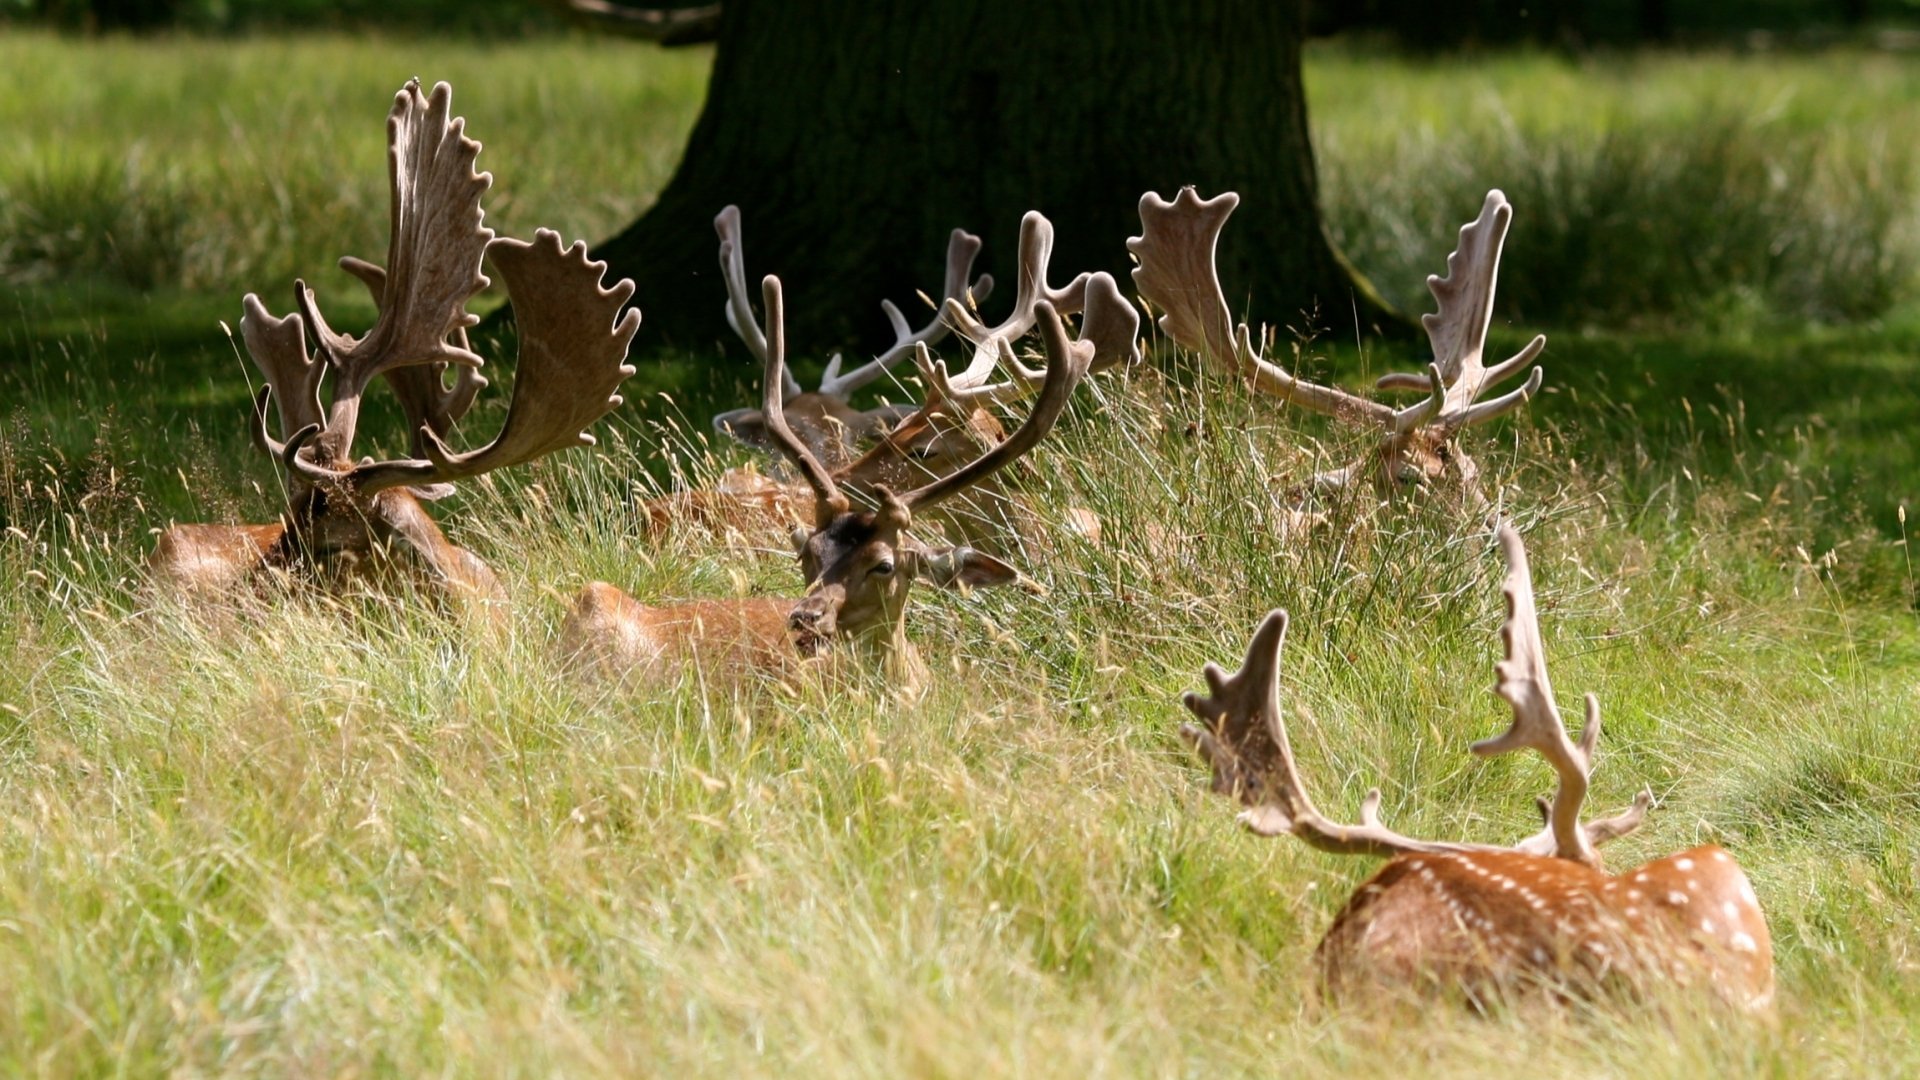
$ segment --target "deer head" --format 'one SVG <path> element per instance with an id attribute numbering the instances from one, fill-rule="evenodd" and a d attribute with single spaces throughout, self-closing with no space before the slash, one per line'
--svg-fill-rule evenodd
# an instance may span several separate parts
<path id="1" fill-rule="evenodd" d="M 416 500 L 444 497 L 453 483 L 594 440 L 584 430 L 622 402 L 614 389 L 634 369 L 623 362 L 641 315 L 626 306 L 635 288 L 629 280 L 602 288 L 605 264 L 588 260 L 583 243 L 564 248 L 557 233 L 540 229 L 532 242 L 496 237 L 482 222 L 480 200 L 492 178 L 473 169 L 481 145 L 464 134 L 464 120 L 451 116 L 451 89 L 443 82 L 424 95 L 416 79 L 399 91 L 387 122 L 392 224 L 387 266 L 344 257 L 340 265 L 369 288 L 379 312 L 373 326 L 359 338 L 331 329 L 311 288 L 295 283 L 296 313 L 277 318 L 251 293 L 244 298 L 241 329 L 249 354 L 266 379 L 252 416 L 254 442 L 286 468 L 289 503 L 278 544 L 312 559 L 357 558 L 392 540 L 413 549 L 445 579 L 491 592 L 496 584 L 479 560 L 449 544 Z M 511 407 L 498 437 L 479 449 L 456 453 L 445 440 L 488 382 L 479 372 L 484 360 L 470 349 L 466 331 L 478 320 L 465 306 L 490 281 L 481 273 L 484 258 L 505 278 L 518 316 L 519 350 Z M 399 398 L 410 427 L 410 457 L 356 460 L 353 449 L 362 398 L 375 378 L 384 378 Z M 277 413 L 279 438 L 269 431 L 268 405 Z"/>
<path id="2" fill-rule="evenodd" d="M 942 587 L 1002 585 L 1017 581 L 1017 571 L 999 560 L 964 546 L 935 547 L 911 535 L 915 516 L 974 487 L 1031 451 L 1054 425 L 1092 361 L 1096 347 L 1089 341 L 1070 341 L 1055 309 L 1043 298 L 1034 304 L 1048 361 L 1033 408 L 1019 430 L 958 469 L 904 493 L 882 485 L 872 491 L 878 506 L 859 509 L 832 473 L 786 423 L 782 403 L 785 350 L 781 288 L 776 276 L 763 280 L 767 349 L 763 410 L 769 437 L 805 480 L 813 494 L 813 526 L 795 529 L 793 540 L 807 585 L 807 594 L 790 610 L 789 625 L 802 649 L 815 649 L 834 639 L 858 639 L 874 634 L 889 648 L 904 644 L 902 620 L 909 591 L 916 580 Z"/>
<path id="3" fill-rule="evenodd" d="M 1623 813 L 1583 822 L 1581 815 L 1600 730 L 1599 702 L 1586 695 L 1586 723 L 1577 739 L 1567 734 L 1549 683 L 1525 549 L 1511 525 L 1501 524 L 1498 537 L 1508 563 L 1503 659 L 1497 663 L 1495 693 L 1509 705 L 1513 718 L 1506 732 L 1471 747 L 1481 757 L 1532 749 L 1551 765 L 1558 779 L 1543 831 L 1506 846 L 1414 838 L 1392 831 L 1379 819 L 1380 791 L 1368 792 L 1354 825 L 1329 820 L 1315 807 L 1302 782 L 1288 738 L 1278 686 L 1279 656 L 1289 622 L 1284 610 L 1270 613 L 1253 636 L 1242 668 L 1230 677 L 1211 664 L 1205 670 L 1208 695 L 1186 694 L 1185 705 L 1201 722 L 1183 725 L 1180 733 L 1212 766 L 1213 789 L 1243 803 L 1242 824 L 1261 836 L 1292 835 L 1322 851 L 1395 857 L 1352 897 L 1319 948 L 1322 976 L 1335 993 L 1360 981 L 1416 982 L 1437 974 L 1482 988 L 1535 980 L 1562 987 L 1617 973 L 1633 980 L 1656 974 L 1705 978 L 1741 1005 L 1763 1006 L 1771 995 L 1772 973 L 1765 920 L 1746 878 L 1726 853 L 1710 846 L 1656 861 L 1616 877 L 1602 870 L 1598 846 L 1640 827 L 1652 798 L 1646 791 Z"/>
<path id="4" fill-rule="evenodd" d="M 1522 387 L 1487 402 L 1478 398 L 1528 366 L 1544 348 L 1545 336 L 1537 336 L 1516 355 L 1489 368 L 1482 363 L 1485 338 L 1491 315 L 1499 258 L 1513 210 L 1499 190 L 1489 192 L 1479 216 L 1461 229 L 1458 248 L 1448 257 L 1448 276 L 1427 278 L 1439 310 L 1421 318 L 1435 357 L 1424 374 L 1390 374 L 1377 381 L 1381 390 L 1419 390 L 1427 395 L 1421 402 L 1400 409 L 1338 389 L 1301 380 L 1262 354 L 1248 325 L 1233 322 L 1217 274 L 1214 257 L 1220 232 L 1240 199 L 1231 191 L 1204 201 L 1188 186 L 1171 203 L 1150 192 L 1141 198 L 1142 235 L 1127 240 L 1140 265 L 1133 271 L 1139 294 L 1164 312 L 1158 325 L 1178 345 L 1201 356 L 1210 367 L 1248 382 L 1257 392 L 1379 432 L 1379 441 L 1368 459 L 1315 477 L 1317 488 L 1340 488 L 1369 477 L 1385 495 L 1454 475 L 1471 498 L 1479 498 L 1476 465 L 1457 445 L 1460 432 L 1521 407 L 1539 390 L 1544 372 L 1535 366 Z"/>
<path id="5" fill-rule="evenodd" d="M 881 308 L 895 334 L 895 342 L 873 359 L 849 371 L 841 372 L 842 357 L 836 353 L 829 361 L 817 391 L 804 391 L 791 374 L 784 371 L 783 419 L 820 459 L 837 468 L 853 457 L 849 450 L 883 434 L 910 411 L 912 407 L 884 406 L 862 411 L 849 404 L 854 393 L 886 374 L 920 347 L 940 342 L 950 329 L 939 315 L 916 331 L 893 302 L 882 300 Z M 744 266 L 743 239 L 739 208 L 729 204 L 715 219 L 723 277 L 728 293 L 726 321 L 756 360 L 765 364 L 768 344 L 752 307 Z M 969 284 L 972 265 L 981 247 L 981 238 L 956 228 L 950 236 L 942 295 L 944 302 L 982 301 L 992 293 L 993 277 L 983 274 Z M 761 409 L 745 408 L 720 413 L 712 420 L 716 430 L 758 450 L 776 451 Z"/>

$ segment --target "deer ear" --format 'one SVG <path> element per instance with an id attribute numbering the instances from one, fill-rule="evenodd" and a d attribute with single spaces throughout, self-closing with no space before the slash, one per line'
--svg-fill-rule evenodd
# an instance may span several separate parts
<path id="1" fill-rule="evenodd" d="M 950 588 L 960 585 L 975 587 L 1007 585 L 1017 582 L 1021 576 L 1016 569 L 998 559 L 968 547 L 957 546 L 949 548 L 927 549 L 918 562 L 918 573 L 921 579 L 942 588 Z"/>
<path id="2" fill-rule="evenodd" d="M 426 501 L 435 501 L 447 498 L 453 495 L 457 488 L 451 483 L 436 483 L 432 484 L 408 486 L 405 490 L 414 497 Z"/>
<path id="3" fill-rule="evenodd" d="M 762 411 L 758 409 L 742 408 L 719 413 L 713 419 L 713 427 L 719 434 L 730 437 L 743 444 L 757 449 L 772 450 L 775 444 L 769 438 Z"/>

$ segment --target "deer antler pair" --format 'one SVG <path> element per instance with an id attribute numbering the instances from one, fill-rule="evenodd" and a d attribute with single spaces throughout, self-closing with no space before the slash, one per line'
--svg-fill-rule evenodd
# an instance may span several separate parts
<path id="1" fill-rule="evenodd" d="M 1498 536 L 1509 567 L 1504 587 L 1509 615 L 1502 628 L 1506 656 L 1497 665 L 1496 693 L 1512 706 L 1513 722 L 1505 734 L 1473 744 L 1474 754 L 1494 756 L 1522 749 L 1535 749 L 1554 767 L 1559 779 L 1545 831 L 1507 848 L 1477 844 L 1421 840 L 1394 832 L 1379 820 L 1380 791 L 1374 788 L 1363 800 L 1359 825 L 1332 823 L 1315 808 L 1299 776 L 1287 734 L 1278 688 L 1279 658 L 1289 621 L 1286 611 L 1272 611 L 1256 631 L 1241 669 L 1230 677 L 1210 663 L 1204 670 L 1209 695 L 1186 694 L 1184 702 L 1202 724 L 1182 724 L 1181 733 L 1212 765 L 1214 791 L 1238 797 L 1247 807 L 1240 820 L 1259 835 L 1292 834 L 1319 850 L 1347 854 L 1389 855 L 1406 852 L 1512 850 L 1597 864 L 1596 846 L 1640 827 L 1652 798 L 1644 791 L 1626 812 L 1582 824 L 1580 817 L 1600 731 L 1598 700 L 1587 694 L 1586 724 L 1577 740 L 1570 738 L 1552 701 L 1525 550 L 1516 531 L 1503 522 Z"/>
<path id="2" fill-rule="evenodd" d="M 915 331 L 897 306 L 889 300 L 881 300 L 881 307 L 895 334 L 895 342 L 870 361 L 842 374 L 839 353 L 830 358 L 817 392 L 842 401 L 889 371 L 918 348 L 941 341 L 951 328 L 938 314 L 926 325 Z M 715 217 L 715 227 L 720 239 L 719 257 L 728 294 L 726 321 L 754 357 L 764 364 L 768 358 L 768 342 L 752 308 L 744 267 L 743 238 L 739 207 L 730 204 Z M 984 300 L 993 290 L 993 277 L 984 273 L 969 284 L 972 266 L 983 243 L 978 236 L 956 228 L 950 235 L 942 293 L 943 303 L 959 304 L 963 299 Z M 803 393 L 801 385 L 783 367 L 781 384 L 788 398 Z"/>
<path id="3" fill-rule="evenodd" d="M 436 485 L 527 461 L 562 448 L 595 441 L 583 430 L 622 402 L 614 389 L 635 369 L 623 363 L 641 313 L 625 308 L 635 289 L 630 279 L 602 288 L 605 264 L 588 260 L 583 242 L 563 249 L 558 234 L 542 228 L 531 243 L 493 236 L 478 205 L 492 178 L 473 169 L 481 144 L 465 136 L 463 119 L 451 117 L 451 89 L 441 82 L 426 96 L 415 79 L 398 93 L 388 123 L 392 229 L 386 269 L 349 256 L 339 264 L 368 286 L 379 311 L 374 326 L 360 339 L 337 332 L 323 319 L 313 289 L 296 282 L 297 313 L 276 319 L 252 293 L 244 299 L 243 338 L 267 381 L 256 406 L 254 438 L 300 481 L 364 498 L 401 485 L 434 495 Z M 468 347 L 467 329 L 477 322 L 465 304 L 490 282 L 481 272 L 482 258 L 490 258 L 505 278 L 515 306 L 520 344 L 513 397 L 504 426 L 494 441 L 472 452 L 456 453 L 443 440 L 487 381 L 477 372 L 484 360 Z M 414 458 L 354 464 L 351 452 L 362 394 L 376 376 L 386 376 L 408 414 Z M 266 432 L 267 401 L 276 402 L 283 442 Z M 318 394 L 321 376 L 332 373 L 332 405 L 323 413 Z M 318 346 L 317 358 L 305 350 L 309 330 Z"/>
<path id="4" fill-rule="evenodd" d="M 1084 330 L 1081 340 L 1071 341 L 1051 301 L 1040 297 L 1033 306 L 1049 361 L 1033 408 L 1017 432 L 960 469 L 900 495 L 884 488 L 877 490 L 883 512 L 904 529 L 916 510 L 925 510 L 981 482 L 1030 451 L 1052 427 L 1099 354 L 1110 354 L 1121 346 L 1109 339 L 1093 340 Z M 788 426 L 781 407 L 785 370 L 784 312 L 780 280 L 771 274 L 763 280 L 766 352 L 762 410 L 770 437 L 806 480 L 815 497 L 815 523 L 822 528 L 851 509 L 851 501 L 830 472 Z M 1099 275 L 1101 319 L 1088 323 L 1106 333 L 1125 321 L 1106 309 L 1114 300 L 1126 306 L 1110 276 Z M 1034 374 L 1021 367 L 1015 379 L 1024 379 Z M 925 368 L 925 343 L 917 346 Z"/>
<path id="5" fill-rule="evenodd" d="M 1257 391 L 1345 421 L 1376 425 L 1390 441 L 1423 429 L 1442 439 L 1521 407 L 1539 390 L 1544 373 L 1536 366 L 1523 386 L 1498 398 L 1478 403 L 1479 396 L 1531 364 L 1545 346 L 1545 336 L 1537 336 L 1516 355 L 1490 368 L 1482 362 L 1502 247 L 1513 211 L 1501 191 L 1489 191 L 1478 218 L 1461 228 L 1457 249 L 1449 255 L 1447 276 L 1427 278 L 1439 309 L 1421 318 L 1435 357 L 1425 373 L 1391 373 L 1377 382 L 1379 390 L 1420 390 L 1428 397 L 1401 409 L 1335 388 L 1300 379 L 1262 355 L 1247 324 L 1234 324 L 1217 275 L 1215 253 L 1220 232 L 1240 199 L 1232 191 L 1204 201 L 1188 186 L 1171 203 L 1150 192 L 1141 197 L 1142 235 L 1127 242 L 1140 262 L 1134 273 L 1139 294 L 1164 312 L 1158 325 L 1178 346 L 1196 353 L 1216 368 L 1248 381 Z"/>

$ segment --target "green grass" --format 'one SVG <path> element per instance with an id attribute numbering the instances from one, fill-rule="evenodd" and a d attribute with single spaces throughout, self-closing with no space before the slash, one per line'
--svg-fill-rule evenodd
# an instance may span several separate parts
<path id="1" fill-rule="evenodd" d="M 859 672 L 833 686 L 673 684 L 613 693 L 562 677 L 550 655 L 565 598 L 596 576 L 651 599 L 794 588 L 790 558 L 694 534 L 638 540 L 628 502 L 669 474 L 717 468 L 700 432 L 725 372 L 650 357 L 600 443 L 475 486 L 435 511 L 451 535 L 499 567 L 515 602 L 507 634 L 479 637 L 412 597 L 282 595 L 228 618 L 193 621 L 141 591 L 139 561 L 165 521 L 266 518 L 277 481 L 244 437 L 249 371 L 219 327 L 246 288 L 281 295 L 296 272 L 353 301 L 331 258 L 380 248 L 378 114 L 404 76 L 449 77 L 497 176 L 490 221 L 598 236 L 646 203 L 697 106 L 700 57 L 592 41 L 502 47 L 342 40 L 85 44 L 0 37 L 0 94 L 0 190 L 102 207 L 135 190 L 132 216 L 197 238 L 151 283 L 130 272 L 119 223 L 62 264 L 12 262 L 0 336 L 0 999 L 0 1070 L 8 1073 L 1053 1075 L 1350 1074 L 1899 1075 L 1920 1069 L 1920 873 L 1909 822 L 1920 808 L 1920 630 L 1901 507 L 1919 505 L 1920 307 L 1903 279 L 1872 320 L 1824 325 L 1768 302 L 1775 278 L 1643 320 L 1564 296 L 1501 341 L 1548 329 L 1548 392 L 1517 421 L 1473 438 L 1494 490 L 1528 533 L 1559 690 L 1600 694 L 1608 725 L 1593 804 L 1613 808 L 1647 784 L 1662 801 L 1646 831 L 1610 849 L 1615 866 L 1710 838 L 1731 847 L 1753 876 L 1774 928 L 1782 1001 L 1776 1025 L 1743 1024 L 1683 1002 L 1489 1018 L 1319 1007 L 1308 979 L 1313 942 L 1370 864 L 1241 834 L 1173 734 L 1204 661 L 1232 662 L 1267 607 L 1294 611 L 1284 682 L 1303 765 L 1328 812 L 1349 815 L 1374 784 L 1404 831 L 1499 841 L 1528 832 L 1549 772 L 1537 761 L 1476 762 L 1464 748 L 1502 723 L 1490 686 L 1500 570 L 1485 535 L 1426 503 L 1283 543 L 1273 527 L 1286 487 L 1355 449 L 1348 437 L 1167 364 L 1085 391 L 1026 483 L 1105 519 L 1101 548 L 1069 541 L 1021 560 L 1049 594 L 917 595 L 912 630 L 935 672 L 926 698 L 904 701 Z M 1556 210 L 1496 167 L 1580 161 L 1596 115 L 1642 149 L 1681 136 L 1690 117 L 1769 112 L 1785 146 L 1841 155 L 1912 123 L 1906 75 L 1872 57 L 1638 60 L 1629 75 L 1528 57 L 1410 65 L 1318 54 L 1308 70 L 1332 217 L 1376 279 L 1409 307 L 1487 182 L 1515 193 L 1514 257 Z M 1396 347 L 1311 351 L 1310 367 L 1352 381 L 1411 360 Z M 1505 118 L 1549 150 L 1448 171 L 1468 148 L 1500 146 Z M 1726 90 L 1737 78 L 1797 89 L 1788 108 Z M 29 182 L 65 156 L 90 185 Z M 1154 528 L 1192 536 L 1187 558 L 1155 550 Z M 1463 143 L 1421 131 L 1463 107 Z M 1401 239 L 1358 244 L 1363 215 Z M 390 410 L 366 423 L 394 445 Z M 303 196 L 275 204 L 271 177 Z M 1527 295 L 1511 260 L 1502 289 Z"/>

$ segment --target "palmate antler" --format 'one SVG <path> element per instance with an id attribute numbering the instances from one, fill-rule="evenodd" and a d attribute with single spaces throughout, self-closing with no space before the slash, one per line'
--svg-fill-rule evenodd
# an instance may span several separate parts
<path id="1" fill-rule="evenodd" d="M 1503 630 L 1507 655 L 1498 665 L 1497 693 L 1513 707 L 1514 723 L 1504 735 L 1473 745 L 1474 753 L 1490 757 L 1522 748 L 1536 749 L 1553 765 L 1559 778 L 1546 831 L 1506 848 L 1461 842 L 1431 841 L 1405 836 L 1386 827 L 1377 816 L 1381 793 L 1375 788 L 1364 798 L 1359 825 L 1332 823 L 1315 808 L 1300 779 L 1289 742 L 1278 689 L 1279 657 L 1289 620 L 1285 611 L 1272 611 L 1256 631 L 1241 669 L 1230 677 L 1210 663 L 1204 670 L 1209 695 L 1186 694 L 1183 703 L 1202 723 L 1181 725 L 1181 734 L 1212 766 L 1214 791 L 1238 798 L 1247 808 L 1239 818 L 1249 830 L 1268 836 L 1291 834 L 1318 849 L 1335 853 L 1385 855 L 1408 852 L 1510 850 L 1557 856 L 1589 865 L 1597 863 L 1596 846 L 1638 828 L 1652 800 L 1644 791 L 1626 812 L 1582 824 L 1579 819 L 1600 729 L 1596 700 L 1588 694 L 1588 722 L 1578 741 L 1569 738 L 1551 698 L 1524 548 L 1512 526 L 1502 523 L 1498 536 L 1509 565 L 1505 589 L 1510 614 Z"/>
<path id="2" fill-rule="evenodd" d="M 1512 207 L 1498 189 L 1489 192 L 1478 217 L 1461 228 L 1457 248 L 1449 255 L 1447 276 L 1429 275 L 1427 283 L 1439 310 L 1421 316 L 1435 358 L 1428 374 L 1396 373 L 1382 377 L 1375 385 L 1381 389 L 1413 389 L 1429 394 L 1427 401 L 1396 413 L 1396 430 L 1404 431 L 1423 424 L 1435 424 L 1452 431 L 1490 420 L 1522 406 L 1541 388 L 1543 369 L 1534 367 L 1524 385 L 1494 400 L 1475 404 L 1480 395 L 1518 373 L 1535 359 L 1545 347 L 1545 335 L 1537 335 L 1520 352 L 1489 369 L 1483 362 L 1485 338 L 1491 319 L 1500 255 L 1512 216 Z M 1443 392 L 1435 396 L 1436 375 Z"/>
<path id="3" fill-rule="evenodd" d="M 1435 357 L 1426 374 L 1391 374 L 1378 381 L 1381 389 L 1416 389 L 1428 394 L 1423 401 L 1400 409 L 1340 389 L 1300 379 L 1262 354 L 1247 323 L 1234 323 L 1216 272 L 1215 255 L 1219 234 L 1240 199 L 1231 191 L 1203 201 L 1191 187 L 1182 189 L 1171 203 L 1150 191 L 1141 198 L 1142 235 L 1127 242 L 1140 264 L 1133 272 L 1140 295 L 1163 312 L 1158 325 L 1178 346 L 1198 354 L 1214 369 L 1247 381 L 1256 391 L 1347 422 L 1378 428 L 1383 436 L 1382 453 L 1390 458 L 1412 453 L 1423 444 L 1446 444 L 1463 428 L 1498 417 L 1525 404 L 1540 387 L 1544 373 L 1536 367 L 1523 387 L 1492 401 L 1476 404 L 1478 396 L 1528 365 L 1545 345 L 1541 335 L 1515 356 L 1489 369 L 1481 359 L 1489 324 L 1500 251 L 1513 212 L 1500 191 L 1490 191 L 1479 218 L 1461 229 L 1459 248 L 1448 258 L 1449 275 L 1428 280 L 1440 310 L 1422 317 Z M 1342 485 L 1353 470 L 1352 466 L 1317 478 L 1322 485 Z M 1475 471 L 1471 461 L 1454 449 L 1452 456 L 1461 474 L 1470 481 Z M 1402 468 L 1387 460 L 1384 474 L 1398 481 Z"/>
<path id="4" fill-rule="evenodd" d="M 564 250 L 557 233 L 539 229 L 532 243 L 502 238 L 483 225 L 479 201 L 492 178 L 473 169 L 481 145 L 464 135 L 464 121 L 451 116 L 451 89 L 443 82 L 426 96 L 415 79 L 398 94 L 388 121 L 392 230 L 387 268 L 348 257 L 340 263 L 374 294 L 379 316 L 367 335 L 357 338 L 331 330 L 305 282 L 295 284 L 300 313 L 276 319 L 251 293 L 244 301 L 243 336 L 267 383 L 256 410 L 255 441 L 279 458 L 296 481 L 364 499 L 390 488 L 410 485 L 420 495 L 437 493 L 440 485 L 594 440 L 583 430 L 622 402 L 613 389 L 634 370 L 623 362 L 641 314 L 625 307 L 635 288 L 630 280 L 601 288 L 605 264 L 588 260 L 582 242 Z M 480 450 L 456 454 L 443 440 L 486 382 L 476 371 L 484 361 L 468 347 L 466 330 L 477 321 L 465 305 L 488 281 L 481 273 L 482 257 L 490 257 L 505 279 L 516 308 L 520 346 L 512 405 L 499 437 Z M 362 395 L 373 377 L 387 376 L 409 417 L 414 458 L 354 464 L 351 449 Z M 266 401 L 277 403 L 283 442 L 266 432 Z M 332 405 L 323 414 L 317 398 L 321 375 L 332 374 Z M 318 346 L 318 358 L 308 358 L 304 339 L 310 329 Z"/>

